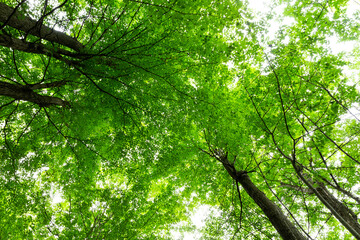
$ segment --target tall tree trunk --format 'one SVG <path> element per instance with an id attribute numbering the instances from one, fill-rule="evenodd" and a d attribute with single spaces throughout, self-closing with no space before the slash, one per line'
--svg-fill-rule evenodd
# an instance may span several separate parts
<path id="1" fill-rule="evenodd" d="M 18 100 L 22 100 L 35 103 L 36 104 L 42 107 L 48 107 L 52 105 L 56 105 L 65 107 L 69 105 L 69 103 L 68 102 L 56 97 L 48 96 L 44 96 L 37 93 L 32 90 L 42 88 L 58 86 L 61 83 L 55 84 L 42 84 L 28 85 L 30 86 L 25 85 L 21 85 L 11 84 L 6 82 L 0 81 L 0 95 L 10 97 Z M 43 86 L 41 87 L 38 86 Z"/>
<path id="2" fill-rule="evenodd" d="M 278 206 L 274 203 L 260 190 L 253 183 L 248 175 L 246 171 L 237 171 L 234 166 L 234 165 L 229 162 L 227 158 L 227 154 L 221 154 L 220 158 L 218 159 L 223 165 L 231 177 L 240 184 L 254 201 L 262 210 L 272 224 L 283 239 L 288 240 L 299 240 L 306 239 L 288 218 L 284 214 Z"/>
<path id="3" fill-rule="evenodd" d="M 321 196 L 330 204 L 335 211 L 339 213 L 339 214 L 356 232 L 360 233 L 360 225 L 357 220 L 356 214 L 343 203 L 336 198 L 330 193 L 322 182 L 317 182 L 318 187 L 316 189 Z"/>
<path id="4" fill-rule="evenodd" d="M 43 25 L 42 23 L 32 19 L 19 12 L 15 9 L 9 6 L 4 3 L 0 2 L 0 22 L 29 34 L 36 36 L 49 41 L 57 43 L 70 48 L 76 51 L 80 51 L 85 47 L 80 42 L 64 33 L 60 32 L 48 27 Z"/>
<path id="5" fill-rule="evenodd" d="M 238 181 L 248 194 L 254 201 L 262 210 L 272 224 L 283 239 L 288 240 L 295 240 L 306 239 L 298 230 L 294 225 L 283 213 L 280 208 L 269 199 L 267 197 L 264 193 L 257 188 L 246 173 L 242 173 L 240 177 L 238 177 Z"/>
<path id="6" fill-rule="evenodd" d="M 316 184 L 320 186 L 314 187 L 312 180 L 307 179 L 301 171 L 299 166 L 292 160 L 294 168 L 298 176 L 313 192 L 317 197 L 330 211 L 338 220 L 355 238 L 360 240 L 360 225 L 357 220 L 355 214 L 346 206 L 342 202 L 337 199 L 326 189 L 325 185 L 321 182 L 316 182 Z"/>

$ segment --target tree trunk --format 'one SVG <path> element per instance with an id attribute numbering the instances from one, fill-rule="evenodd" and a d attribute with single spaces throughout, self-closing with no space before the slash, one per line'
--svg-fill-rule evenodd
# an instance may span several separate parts
<path id="1" fill-rule="evenodd" d="M 311 180 L 307 179 L 301 171 L 299 166 L 292 159 L 293 166 L 298 176 L 313 192 L 317 197 L 330 211 L 338 220 L 355 238 L 360 240 L 360 226 L 358 222 L 354 213 L 341 202 L 334 197 L 326 188 L 322 182 L 315 182 L 320 186 L 314 187 Z"/>
<path id="2" fill-rule="evenodd" d="M 266 195 L 255 186 L 249 177 L 246 173 L 241 173 L 237 178 L 237 180 L 245 190 L 248 194 L 261 209 L 270 221 L 282 238 L 286 240 L 297 240 L 306 239 L 298 230 L 294 225 L 283 213 L 280 208 L 269 199 L 268 199 Z"/>
<path id="3" fill-rule="evenodd" d="M 332 207 L 356 232 L 360 233 L 360 225 L 357 220 L 356 214 L 350 209 L 340 201 L 333 196 L 327 189 L 323 183 L 319 182 L 316 183 L 320 186 L 316 188 L 318 192 Z M 357 235 L 353 237 L 357 237 L 357 239 L 359 239 Z"/>
<path id="4" fill-rule="evenodd" d="M 10 97 L 18 100 L 22 100 L 35 103 L 41 107 L 48 107 L 52 105 L 56 105 L 65 107 L 69 105 L 69 103 L 68 102 L 56 97 L 48 96 L 44 96 L 37 93 L 32 90 L 35 89 L 39 89 L 39 84 L 32 85 L 27 86 L 25 85 L 21 85 L 11 84 L 6 82 L 0 81 L 0 95 Z M 44 86 L 48 86 L 48 84 L 40 84 L 40 85 Z M 32 88 L 33 85 L 36 88 Z"/>
<path id="5" fill-rule="evenodd" d="M 237 171 L 232 163 L 228 162 L 227 153 L 223 153 L 222 151 L 217 151 L 218 159 L 223 165 L 231 177 L 241 185 L 258 206 L 259 206 L 275 228 L 282 238 L 286 240 L 298 240 L 307 239 L 299 231 L 294 225 L 284 214 L 279 207 L 270 200 L 262 191 L 257 188 L 251 180 L 246 171 Z"/>
<path id="6" fill-rule="evenodd" d="M 0 22 L 29 34 L 36 36 L 49 41 L 57 43 L 70 48 L 76 51 L 81 51 L 84 47 L 80 42 L 64 33 L 55 30 L 44 25 L 40 22 L 34 20 L 28 17 L 14 9 L 14 8 L 10 7 L 4 3 L 0 2 Z"/>

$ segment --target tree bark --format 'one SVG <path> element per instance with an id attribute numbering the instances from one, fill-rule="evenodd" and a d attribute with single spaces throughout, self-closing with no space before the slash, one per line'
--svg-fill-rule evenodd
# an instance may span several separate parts
<path id="1" fill-rule="evenodd" d="M 57 59 L 62 61 L 70 65 L 74 62 L 61 56 L 61 54 L 69 53 L 68 51 L 64 50 L 60 50 L 56 52 L 52 51 L 46 47 L 42 44 L 38 43 L 34 43 L 28 42 L 14 38 L 10 36 L 2 34 L 0 34 L 0 46 L 2 46 L 25 52 L 37 54 L 41 54 L 56 58 Z"/>
<path id="2" fill-rule="evenodd" d="M 330 193 L 322 182 L 317 182 L 317 185 L 320 185 L 316 189 L 321 196 L 330 204 L 335 211 L 339 213 L 344 220 L 356 231 L 360 234 L 360 225 L 357 220 L 356 214 L 350 209 Z"/>
<path id="3" fill-rule="evenodd" d="M 330 211 L 338 220 L 355 238 L 360 240 L 360 225 L 357 220 L 355 214 L 341 202 L 334 197 L 326 188 L 322 182 L 315 182 L 320 186 L 314 187 L 311 179 L 307 179 L 301 171 L 301 167 L 299 166 L 292 159 L 292 163 L 298 177 L 309 187 L 317 197 Z"/>
<path id="4" fill-rule="evenodd" d="M 254 201 L 262 210 L 272 224 L 283 239 L 288 240 L 297 240 L 306 239 L 298 230 L 294 225 L 283 213 L 280 208 L 269 199 L 268 199 L 266 195 L 255 186 L 249 177 L 246 173 L 242 173 L 238 178 L 238 181 L 248 194 Z"/>
<path id="5" fill-rule="evenodd" d="M 7 35 L 1 34 L 0 35 L 0 45 L 6 47 L 21 51 L 30 53 L 43 54 L 48 55 L 52 53 L 46 49 L 42 44 L 35 43 L 31 43 L 17 39 Z"/>
<path id="6" fill-rule="evenodd" d="M 32 86 L 39 86 L 37 85 L 18 85 L 0 81 L 0 94 L 1 96 L 5 96 L 13 98 L 17 100 L 21 100 L 35 103 L 41 107 L 48 107 L 54 105 L 56 105 L 64 107 L 69 105 L 69 103 L 68 102 L 56 97 L 48 96 L 44 96 L 34 92 Z M 39 89 L 35 87 L 34 89 Z"/>
<path id="7" fill-rule="evenodd" d="M 254 201 L 262 210 L 272 224 L 283 239 L 288 240 L 304 240 L 306 239 L 295 226 L 284 214 L 279 207 L 268 198 L 262 191 L 257 188 L 251 180 L 246 171 L 237 171 L 232 163 L 229 162 L 227 158 L 227 154 L 219 154 L 219 160 L 223 165 L 231 177 L 240 184 Z"/>
<path id="8" fill-rule="evenodd" d="M 55 30 L 46 26 L 39 22 L 28 17 L 5 4 L 0 2 L 0 22 L 29 34 L 36 36 L 49 41 L 57 43 L 70 48 L 78 52 L 80 51 L 85 47 L 80 42 L 64 33 Z"/>

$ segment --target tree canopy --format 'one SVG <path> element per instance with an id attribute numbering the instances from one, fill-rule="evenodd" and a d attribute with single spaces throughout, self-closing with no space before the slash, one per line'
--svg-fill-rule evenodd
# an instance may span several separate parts
<path id="1" fill-rule="evenodd" d="M 286 0 L 269 2 L 269 11 L 261 13 L 251 8 L 247 2 L 236 0 L 75 0 L 2 0 L 0 4 L 0 142 L 0 239 L 185 239 L 187 233 L 197 233 L 198 239 L 360 239 L 360 225 L 357 217 L 360 212 L 359 99 L 359 39 L 360 14 L 355 1 L 312 1 Z M 207 206 L 208 211 L 204 226 L 200 228 L 191 221 L 191 215 L 201 206 Z M 352 47 L 350 51 L 341 51 L 340 46 Z"/>

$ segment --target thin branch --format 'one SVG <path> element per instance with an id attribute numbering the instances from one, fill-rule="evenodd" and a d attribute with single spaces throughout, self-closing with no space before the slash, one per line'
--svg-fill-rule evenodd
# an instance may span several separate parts
<path id="1" fill-rule="evenodd" d="M 236 181 L 236 185 L 239 198 L 240 204 L 240 212 L 239 225 L 239 229 L 243 228 L 242 227 L 242 221 L 243 209 L 243 205 L 242 201 L 241 194 L 238 183 L 238 181 Z"/>

